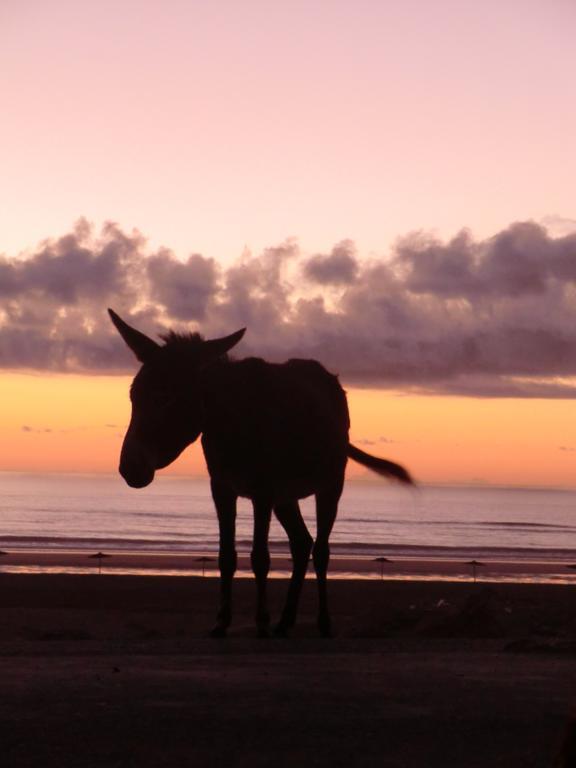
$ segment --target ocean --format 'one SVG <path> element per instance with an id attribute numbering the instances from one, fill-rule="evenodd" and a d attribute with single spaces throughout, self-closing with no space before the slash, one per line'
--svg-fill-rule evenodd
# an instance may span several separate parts
<path id="1" fill-rule="evenodd" d="M 576 490 L 447 486 L 423 486 L 417 492 L 377 481 L 348 481 L 331 539 L 332 550 L 335 555 L 408 557 L 460 559 L 469 557 L 500 559 L 568 562 L 576 557 Z M 0 550 L 106 550 L 131 552 L 216 553 L 218 544 L 218 528 L 207 479 L 191 479 L 160 474 L 149 488 L 138 490 L 128 488 L 119 476 L 0 473 Z M 241 499 L 238 512 L 237 539 L 239 552 L 249 552 L 252 526 L 250 503 Z M 287 552 L 286 538 L 278 523 L 273 519 L 270 538 L 272 551 Z M 313 535 L 315 528 L 313 500 L 302 502 L 303 513 Z"/>

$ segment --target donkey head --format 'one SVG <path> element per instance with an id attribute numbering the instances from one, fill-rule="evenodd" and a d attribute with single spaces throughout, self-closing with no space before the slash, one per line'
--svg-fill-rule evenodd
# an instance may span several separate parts
<path id="1" fill-rule="evenodd" d="M 156 469 L 161 469 L 175 460 L 186 447 L 197 439 L 203 429 L 201 379 L 202 371 L 237 344 L 244 334 L 245 328 L 224 338 L 206 341 L 197 334 L 183 335 L 171 333 L 163 337 L 165 344 L 159 344 L 126 323 L 114 312 L 109 309 L 111 320 L 128 346 L 142 365 L 133 381 L 130 392 L 132 407 L 131 420 L 123 442 L 119 470 L 128 485 L 138 488 L 147 486 L 153 479 Z"/>

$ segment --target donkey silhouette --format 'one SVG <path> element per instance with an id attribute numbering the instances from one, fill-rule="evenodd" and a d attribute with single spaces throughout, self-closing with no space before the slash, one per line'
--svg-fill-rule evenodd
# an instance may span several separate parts
<path id="1" fill-rule="evenodd" d="M 200 434 L 219 524 L 220 606 L 212 636 L 224 636 L 230 624 L 232 583 L 237 563 L 235 544 L 236 503 L 239 496 L 252 500 L 254 521 L 251 561 L 257 587 L 256 622 L 259 636 L 268 635 L 270 619 L 267 607 L 266 586 L 270 563 L 268 540 L 272 511 L 289 538 L 293 567 L 285 605 L 275 632 L 286 636 L 295 623 L 297 607 L 311 552 L 319 591 L 318 627 L 322 635 L 329 636 L 332 630 L 327 598 L 327 573 L 330 553 L 329 542 L 343 486 L 346 465 L 348 457 L 391 479 L 411 485 L 412 479 L 402 466 L 370 455 L 349 443 L 349 417 L 346 395 L 337 378 L 314 360 L 293 359 L 278 365 L 256 358 L 230 360 L 226 354 L 243 338 L 245 328 L 220 339 L 204 340 L 199 334 L 166 334 L 161 345 L 127 324 L 112 310 L 108 310 L 114 326 L 142 365 L 130 389 L 132 416 L 121 450 L 119 471 L 130 487 L 143 488 L 152 482 L 156 470 L 171 464 Z M 316 503 L 317 535 L 314 543 L 299 509 L 299 499 L 314 495 Z"/>

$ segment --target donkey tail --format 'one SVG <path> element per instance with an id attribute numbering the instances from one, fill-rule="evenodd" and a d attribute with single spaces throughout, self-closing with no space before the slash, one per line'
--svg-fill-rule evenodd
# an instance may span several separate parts
<path id="1" fill-rule="evenodd" d="M 351 444 L 348 445 L 348 456 L 355 461 L 381 475 L 402 483 L 411 485 L 415 484 L 412 478 L 407 470 L 399 464 L 383 459 L 374 456 L 365 452 Z"/>

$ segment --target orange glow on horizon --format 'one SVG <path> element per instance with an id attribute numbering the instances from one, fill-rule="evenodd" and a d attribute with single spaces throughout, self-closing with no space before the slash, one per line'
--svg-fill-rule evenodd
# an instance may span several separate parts
<path id="1" fill-rule="evenodd" d="M 353 389 L 348 392 L 352 422 L 351 439 L 365 450 L 405 464 L 419 481 L 554 486 L 576 486 L 576 406 L 569 400 L 476 399 L 460 397 L 412 395 L 376 390 Z M 0 400 L 4 405 L 0 419 L 0 471 L 51 472 L 92 472 L 115 473 L 122 440 L 130 415 L 128 392 L 131 377 L 46 374 L 39 375 L 7 372 L 0 376 Z M 183 475 L 207 475 L 199 442 L 187 450 L 166 472 Z M 366 476 L 366 471 L 350 463 L 349 477 Z"/>

